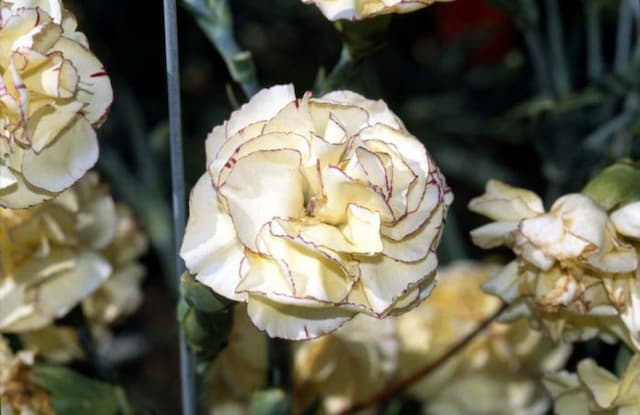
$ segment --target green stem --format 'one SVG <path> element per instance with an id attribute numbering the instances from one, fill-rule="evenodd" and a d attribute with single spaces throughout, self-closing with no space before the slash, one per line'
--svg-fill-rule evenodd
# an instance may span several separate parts
<path id="1" fill-rule="evenodd" d="M 340 56 L 338 61 L 328 76 L 324 79 L 318 82 L 314 88 L 316 92 L 320 96 L 342 85 L 353 69 L 355 65 L 355 62 L 346 45 L 343 45 Z"/>
<path id="2" fill-rule="evenodd" d="M 195 18 L 197 23 L 222 57 L 232 78 L 241 88 L 247 98 L 253 96 L 259 89 L 254 62 L 250 52 L 241 50 L 236 41 L 233 32 L 233 20 L 228 0 L 218 0 L 207 5 L 203 0 L 183 0 L 183 3 Z"/>
<path id="3" fill-rule="evenodd" d="M 600 4 L 598 0 L 586 0 L 585 7 L 586 26 L 588 63 L 588 71 L 589 79 L 596 80 L 602 76 L 604 71 L 602 49 L 602 38 L 600 16 Z"/>
<path id="4" fill-rule="evenodd" d="M 614 61 L 614 72 L 620 72 L 625 65 L 629 60 L 631 52 L 632 38 L 632 31 L 633 15 L 631 6 L 628 0 L 620 0 L 616 39 L 616 47 Z"/>
<path id="5" fill-rule="evenodd" d="M 437 359 L 418 369 L 410 375 L 400 380 L 394 384 L 375 393 L 368 398 L 340 412 L 339 415 L 344 415 L 355 414 L 367 408 L 388 400 L 402 392 L 421 379 L 437 370 L 451 358 L 464 349 L 475 337 L 481 333 L 499 317 L 508 306 L 504 303 L 497 311 L 482 322 L 470 333 L 466 335 L 453 345 Z"/>
<path id="6" fill-rule="evenodd" d="M 268 362 L 267 387 L 271 387 L 280 388 L 286 391 L 291 391 L 291 362 L 290 345 L 288 341 L 283 339 L 267 337 L 267 356 Z"/>
<path id="7" fill-rule="evenodd" d="M 545 5 L 547 13 L 547 32 L 552 61 L 553 66 L 551 70 L 554 86 L 554 90 L 556 98 L 562 98 L 567 96 L 571 88 L 569 71 L 566 59 L 565 44 L 560 11 L 558 5 L 558 0 L 545 0 Z"/>
<path id="8" fill-rule="evenodd" d="M 524 36 L 525 42 L 532 62 L 537 83 L 539 87 L 545 95 L 551 95 L 553 90 L 551 84 L 548 71 L 547 61 L 542 44 L 540 33 L 537 27 L 531 27 L 525 31 Z"/>

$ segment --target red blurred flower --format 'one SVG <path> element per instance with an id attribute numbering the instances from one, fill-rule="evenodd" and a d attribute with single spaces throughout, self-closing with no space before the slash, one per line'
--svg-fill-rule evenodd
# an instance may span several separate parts
<path id="1" fill-rule="evenodd" d="M 436 30 L 439 39 L 445 44 L 457 41 L 465 37 L 482 35 L 484 38 L 477 42 L 471 53 L 470 60 L 472 64 L 483 65 L 494 63 L 511 50 L 515 41 L 515 31 L 512 23 L 508 16 L 498 9 L 480 0 L 458 0 L 437 8 Z"/>

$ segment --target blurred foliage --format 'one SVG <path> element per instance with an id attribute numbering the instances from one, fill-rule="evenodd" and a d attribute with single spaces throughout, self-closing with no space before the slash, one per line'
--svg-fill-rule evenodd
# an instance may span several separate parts
<path id="1" fill-rule="evenodd" d="M 94 415 L 109 415 L 120 414 L 127 415 L 137 413 L 129 405 L 122 389 L 118 387 L 86 377 L 66 368 L 59 366 L 40 364 L 35 367 L 31 376 L 34 383 L 45 390 L 49 392 L 53 407 L 56 413 L 68 415 L 84 415 L 90 413 Z"/>
<path id="2" fill-rule="evenodd" d="M 303 5 L 299 0 L 241 1 L 200 0 L 185 0 L 179 13 L 185 164 L 189 189 L 204 171 L 203 141 L 210 130 L 225 119 L 245 91 L 273 84 L 294 82 L 299 96 L 307 89 L 349 88 L 372 98 L 383 98 L 405 123 L 410 132 L 423 141 L 443 171 L 456 195 L 441 248 L 441 262 L 482 255 L 469 241 L 468 231 L 483 221 L 465 210 L 468 199 L 481 193 L 489 177 L 538 191 L 548 204 L 561 194 L 581 190 L 599 170 L 621 158 L 640 159 L 639 121 L 640 53 L 638 41 L 640 6 L 636 0 L 586 0 L 577 3 L 554 0 L 462 0 L 434 5 L 418 12 L 378 20 L 369 33 L 353 32 L 350 24 L 340 24 L 339 31 L 313 7 Z M 109 119 L 99 133 L 102 150 L 99 167 L 110 181 L 114 195 L 130 203 L 150 237 L 155 253 L 146 260 L 150 275 L 145 284 L 145 303 L 140 314 L 117 331 L 116 339 L 138 332 L 152 347 L 146 356 L 121 368 L 122 382 L 134 401 L 149 402 L 161 414 L 179 413 L 179 384 L 175 322 L 168 317 L 174 308 L 173 241 L 171 234 L 169 157 L 161 2 L 125 2 L 115 7 L 109 2 L 66 0 L 65 5 L 75 13 L 95 52 L 105 64 L 114 84 L 115 100 Z M 193 344 L 222 346 L 229 319 L 218 320 L 218 300 L 192 280 L 186 280 L 178 318 L 194 331 L 188 336 Z M 597 186 L 609 188 L 604 178 L 587 186 L 587 193 Z M 406 402 L 394 406 L 396 412 L 412 406 Z"/>
<path id="3" fill-rule="evenodd" d="M 289 414 L 291 405 L 290 398 L 282 389 L 268 389 L 255 393 L 249 407 L 249 415 L 285 415 Z"/>

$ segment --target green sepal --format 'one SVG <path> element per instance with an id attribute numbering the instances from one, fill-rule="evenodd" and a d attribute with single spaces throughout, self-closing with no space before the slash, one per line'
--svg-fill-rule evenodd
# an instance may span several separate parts
<path id="1" fill-rule="evenodd" d="M 36 364 L 30 374 L 31 380 L 35 384 L 48 392 L 56 414 L 75 415 L 109 415 L 132 414 L 135 412 L 130 407 L 124 392 L 120 387 L 84 376 L 64 367 L 46 364 Z"/>
<path id="2" fill-rule="evenodd" d="M 225 347 L 233 321 L 233 306 L 234 302 L 218 295 L 209 288 L 199 282 L 186 271 L 181 277 L 181 295 L 177 309 L 177 319 L 191 348 L 201 362 L 207 361 L 211 359 Z"/>
<path id="3" fill-rule="evenodd" d="M 640 165 L 630 160 L 626 159 L 619 161 L 605 169 L 591 180 L 583 189 L 582 193 L 592 198 L 609 211 L 631 202 L 640 200 Z"/>
<path id="4" fill-rule="evenodd" d="M 288 395 L 281 389 L 267 389 L 261 391 L 255 392 L 252 397 L 249 407 L 249 415 L 286 415 L 291 413 L 291 401 Z"/>
<path id="5" fill-rule="evenodd" d="M 199 282 L 191 275 L 187 271 L 181 275 L 181 289 L 186 302 L 191 306 L 199 311 L 209 313 L 214 313 L 228 308 L 233 302 L 223 297 L 218 295 L 210 288 Z"/>

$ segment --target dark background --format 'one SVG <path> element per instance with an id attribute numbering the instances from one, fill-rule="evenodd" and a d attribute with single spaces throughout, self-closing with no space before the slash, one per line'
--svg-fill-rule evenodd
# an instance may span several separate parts
<path id="1" fill-rule="evenodd" d="M 546 95 L 537 82 L 526 40 L 533 30 L 524 26 L 516 14 L 506 14 L 480 0 L 458 0 L 453 3 L 436 4 L 421 11 L 392 17 L 385 44 L 358 66 L 340 86 L 374 98 L 383 98 L 436 158 L 456 196 L 440 254 L 443 262 L 462 257 L 479 257 L 484 254 L 470 246 L 466 233 L 484 220 L 466 211 L 467 200 L 482 193 L 486 180 L 493 177 L 538 191 L 548 204 L 562 193 L 579 191 L 591 175 L 620 156 L 639 156 L 637 122 L 604 136 L 595 148 L 584 148 L 584 140 L 621 112 L 632 110 L 637 94 L 637 81 L 615 73 L 614 57 L 621 45 L 615 40 L 619 19 L 617 1 L 600 2 L 601 74 L 589 76 L 585 2 L 559 2 L 571 92 L 541 110 L 530 102 Z M 117 375 L 133 401 L 165 414 L 179 414 L 180 386 L 169 222 L 170 178 L 162 1 L 118 2 L 67 0 L 64 4 L 75 13 L 96 55 L 102 60 L 113 82 L 115 99 L 109 119 L 99 132 L 102 152 L 99 168 L 117 197 L 131 204 L 152 237 L 153 249 L 145 259 L 149 272 L 144 285 L 144 304 L 138 313 L 116 329 L 119 336 L 137 338 L 136 347 L 115 365 Z M 299 96 L 313 86 L 320 67 L 330 70 L 340 56 L 341 40 L 333 26 L 316 9 L 297 0 L 239 1 L 231 1 L 238 44 L 253 53 L 260 83 L 264 86 L 293 82 Z M 225 87 L 232 82 L 223 61 L 184 8 L 178 8 L 185 158 L 188 189 L 204 170 L 204 140 L 208 132 L 232 112 Z M 557 73 L 557 62 L 551 59 L 554 42 L 546 30 L 550 21 L 541 1 L 538 27 L 547 59 L 547 74 Z M 559 111 L 559 103 L 580 95 L 590 88 L 606 91 L 597 103 Z M 619 86 L 601 86 L 610 78 L 619 80 Z M 242 92 L 233 85 L 237 97 L 242 100 Z"/>

